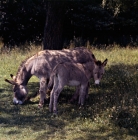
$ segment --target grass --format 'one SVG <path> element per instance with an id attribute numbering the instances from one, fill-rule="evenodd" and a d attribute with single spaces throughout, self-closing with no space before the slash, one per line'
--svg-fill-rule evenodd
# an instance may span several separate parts
<path id="1" fill-rule="evenodd" d="M 1 63 L 0 72 L 0 139 L 3 140 L 35 140 L 39 139 L 48 140 L 112 140 L 138 140 L 138 48 L 120 48 L 116 47 L 112 48 L 98 49 L 93 48 L 92 50 L 98 60 L 103 60 L 108 57 L 108 63 L 106 67 L 105 74 L 101 82 L 100 88 L 93 86 L 93 81 L 91 81 L 91 87 L 89 93 L 89 98 L 86 102 L 85 107 L 80 109 L 76 104 L 72 105 L 67 103 L 67 100 L 72 96 L 70 95 L 74 92 L 74 88 L 66 87 L 60 96 L 58 108 L 59 108 L 59 113 L 58 117 L 53 117 L 49 112 L 47 103 L 43 109 L 38 109 L 39 96 L 32 100 L 32 104 L 20 105 L 16 106 L 12 104 L 12 86 L 5 82 L 4 83 L 4 78 L 10 79 L 9 73 L 16 74 L 18 66 L 20 65 L 21 61 L 35 53 L 42 48 L 31 47 L 31 49 L 24 48 L 24 50 L 14 49 L 10 51 L 1 52 L 0 57 L 0 65 Z M 29 90 L 29 94 L 34 93 L 39 88 L 38 78 L 32 77 L 28 85 Z"/>

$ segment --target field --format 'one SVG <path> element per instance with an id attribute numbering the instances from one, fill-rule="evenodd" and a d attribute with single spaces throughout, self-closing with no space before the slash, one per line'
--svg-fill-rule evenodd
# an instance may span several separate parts
<path id="1" fill-rule="evenodd" d="M 31 47 L 30 49 L 26 48 L 20 50 L 16 48 L 9 51 L 8 50 L 4 50 L 0 52 L 0 120 L 0 140 L 39 140 L 37 139 L 45 140 L 138 140 L 138 48 L 120 48 L 116 46 L 112 48 L 98 49 L 93 48 L 92 50 L 96 57 L 98 59 L 103 61 L 106 57 L 109 60 L 105 69 L 105 73 L 99 87 L 95 87 L 91 79 L 91 85 L 89 93 L 89 97 L 84 107 L 80 109 L 77 104 L 69 104 L 68 101 L 74 91 L 74 87 L 65 87 L 59 99 L 58 110 L 59 108 L 58 116 L 54 117 L 48 110 L 48 103 L 41 109 L 38 108 L 39 97 L 34 98 L 30 103 L 23 105 L 13 105 L 12 102 L 13 93 L 12 92 L 12 86 L 4 81 L 5 78 L 10 79 L 10 75 L 11 73 L 15 75 L 20 64 L 23 60 L 35 53 L 41 49 L 40 47 Z M 32 77 L 28 83 L 29 95 L 37 91 L 39 87 L 38 79 L 36 77 Z"/>

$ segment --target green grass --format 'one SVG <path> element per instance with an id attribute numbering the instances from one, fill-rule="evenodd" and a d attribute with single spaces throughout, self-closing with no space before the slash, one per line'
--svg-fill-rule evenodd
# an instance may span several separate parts
<path id="1" fill-rule="evenodd" d="M 16 74 L 18 68 L 22 60 L 40 50 L 40 47 L 36 48 L 32 47 L 31 49 L 27 49 L 21 50 L 17 49 L 17 48 L 9 52 L 1 52 L 0 57 L 0 65 L 1 63 L 0 72 L 0 139 L 3 140 L 36 140 L 40 139 L 45 140 L 138 140 L 138 48 L 118 48 L 118 47 L 102 49 L 92 49 L 92 50 L 98 60 L 104 60 L 106 57 L 109 60 L 105 70 L 105 74 L 101 82 L 100 88 L 93 85 L 93 81 L 91 81 L 91 87 L 89 93 L 89 98 L 86 102 L 85 107 L 80 109 L 76 104 L 72 105 L 67 103 L 68 100 L 74 92 L 74 88 L 66 87 L 61 94 L 59 101 L 58 108 L 59 110 L 58 117 L 54 117 L 48 110 L 48 105 L 47 103 L 43 109 L 38 109 L 39 96 L 31 101 L 33 101 L 33 104 L 19 105 L 16 106 L 12 104 L 12 86 L 5 82 L 4 78 L 10 79 L 9 73 Z M 39 85 L 38 78 L 32 77 L 28 85 L 29 90 L 29 94 L 31 94 L 38 90 Z"/>

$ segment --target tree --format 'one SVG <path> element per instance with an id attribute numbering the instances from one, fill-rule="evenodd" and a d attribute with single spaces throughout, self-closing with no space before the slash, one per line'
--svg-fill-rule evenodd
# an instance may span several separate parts
<path id="1" fill-rule="evenodd" d="M 43 32 L 45 23 L 45 5 L 44 0 L 43 1 L 37 0 L 2 0 L 1 3 L 1 15 L 2 13 L 1 20 L 0 28 L 1 32 L 0 37 L 2 37 L 3 41 L 6 46 L 22 45 L 22 44 L 31 42 L 32 43 L 38 44 L 42 43 Z"/>
<path id="2" fill-rule="evenodd" d="M 62 49 L 63 45 L 63 40 L 62 36 L 63 32 L 63 28 L 65 12 L 65 7 L 66 5 L 64 1 L 49 1 L 47 2 L 46 19 L 44 31 L 44 45 L 43 49 Z"/>
<path id="3" fill-rule="evenodd" d="M 115 39 L 117 36 L 117 40 L 121 40 L 118 43 L 122 40 L 127 40 L 128 43 L 131 34 L 131 38 L 134 34 L 134 40 L 138 41 L 137 40 L 138 24 L 138 0 L 94 0 L 90 1 L 86 0 L 66 0 L 62 1 L 54 0 L 3 0 L 1 3 L 1 10 L 2 15 L 0 27 L 0 37 L 3 41 L 5 46 L 11 47 L 16 45 L 19 46 L 27 43 L 32 44 L 42 44 L 42 40 L 44 45 L 43 49 L 62 49 L 63 43 L 68 46 L 71 40 L 75 39 L 79 41 L 78 39 L 80 38 L 82 43 L 77 45 L 84 45 L 87 40 L 89 40 L 91 44 L 104 44 L 111 38 L 110 44 L 117 41 Z M 123 39 L 118 39 L 118 35 L 120 38 L 123 34 Z"/>

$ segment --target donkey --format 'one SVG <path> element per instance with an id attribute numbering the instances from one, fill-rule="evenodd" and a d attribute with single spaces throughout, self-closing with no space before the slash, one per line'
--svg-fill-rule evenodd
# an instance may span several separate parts
<path id="1" fill-rule="evenodd" d="M 94 55 L 93 54 L 94 61 L 90 61 L 83 64 L 70 62 L 64 62 L 56 65 L 51 74 L 50 79 L 48 86 L 50 89 L 53 84 L 53 88 L 50 95 L 49 111 L 55 113 L 53 114 L 57 114 L 57 102 L 59 95 L 63 89 L 65 85 L 72 86 L 79 86 L 79 102 L 77 102 L 81 105 L 84 105 L 85 98 L 87 95 L 88 90 L 89 86 L 89 81 L 93 76 L 95 83 L 95 84 L 99 84 L 103 74 L 104 74 L 104 68 L 106 65 L 108 60 L 106 59 L 102 62 L 95 59 Z"/>
<path id="2" fill-rule="evenodd" d="M 88 61 L 93 61 L 92 54 L 89 50 L 83 47 L 79 47 L 74 49 L 54 50 L 47 50 L 41 51 L 29 58 L 22 62 L 18 69 L 16 76 L 11 75 L 12 80 L 5 79 L 5 81 L 13 85 L 13 90 L 14 94 L 13 101 L 14 104 L 23 104 L 27 99 L 28 90 L 27 89 L 27 85 L 29 80 L 33 75 L 39 78 L 40 82 L 40 86 L 39 90 L 40 96 L 39 107 L 43 106 L 45 97 L 46 95 L 45 93 L 47 88 L 48 80 L 53 69 L 58 63 L 67 62 L 75 62 L 84 63 Z"/>

